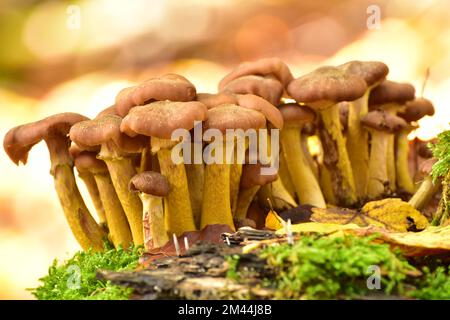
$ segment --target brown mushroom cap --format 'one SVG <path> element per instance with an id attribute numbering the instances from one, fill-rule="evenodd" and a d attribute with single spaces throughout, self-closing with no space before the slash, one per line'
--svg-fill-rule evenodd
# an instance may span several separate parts
<path id="1" fill-rule="evenodd" d="M 219 93 L 214 94 L 206 93 L 201 93 L 197 94 L 197 101 L 198 101 L 204 104 L 209 109 L 224 104 L 237 104 L 237 99 L 235 95 L 231 93 L 225 92 L 221 92 Z"/>
<path id="2" fill-rule="evenodd" d="M 131 178 L 129 185 L 130 191 L 137 192 L 142 192 L 151 195 L 160 197 L 164 197 L 168 195 L 170 191 L 169 183 L 166 177 L 159 173 L 152 171 L 146 171 L 137 174 Z"/>
<path id="3" fill-rule="evenodd" d="M 99 112 L 95 118 L 93 119 L 96 119 L 105 115 L 118 115 L 115 105 L 113 105 L 111 106 L 106 108 Z"/>
<path id="4" fill-rule="evenodd" d="M 384 63 L 379 61 L 358 61 L 354 60 L 356 61 L 351 61 L 337 67 L 350 74 L 356 75 L 364 79 L 368 86 L 371 86 L 385 78 L 389 72 L 388 66 Z"/>
<path id="5" fill-rule="evenodd" d="M 148 145 L 148 139 L 142 136 L 138 136 L 133 138 L 123 134 L 120 130 L 120 125 L 122 121 L 122 117 L 115 115 L 105 115 L 96 119 L 79 122 L 70 129 L 70 139 L 82 148 L 98 146 L 108 142 L 113 141 L 123 152 L 132 153 L 140 152 L 144 147 Z"/>
<path id="6" fill-rule="evenodd" d="M 431 158 L 426 160 L 420 165 L 419 172 L 423 174 L 428 175 L 432 172 L 432 168 L 435 163 L 437 162 L 436 158 Z"/>
<path id="7" fill-rule="evenodd" d="M 178 101 L 191 101 L 195 99 L 196 95 L 196 90 L 193 84 L 184 77 L 176 74 L 167 74 L 160 77 L 151 78 L 134 87 L 126 88 L 119 92 L 116 98 L 116 109 L 119 115 L 124 116 L 128 114 L 129 110 L 135 106 L 143 105 L 151 101 L 161 101 L 165 100 Z"/>
<path id="8" fill-rule="evenodd" d="M 427 115 L 430 116 L 434 115 L 435 111 L 434 107 L 431 101 L 423 98 L 416 98 L 416 99 L 406 102 L 404 111 L 397 114 L 404 119 L 409 122 L 413 121 L 417 121 Z"/>
<path id="9" fill-rule="evenodd" d="M 316 116 L 315 112 L 306 106 L 302 106 L 295 103 L 288 103 L 279 106 L 279 111 L 281 112 L 284 122 L 286 128 L 302 128 L 305 124 L 314 122 Z"/>
<path id="10" fill-rule="evenodd" d="M 104 161 L 100 160 L 96 158 L 96 153 L 87 151 L 82 151 L 74 157 L 74 164 L 78 171 L 79 172 L 103 173 L 107 172 L 108 170 Z"/>
<path id="11" fill-rule="evenodd" d="M 293 80 L 293 76 L 288 67 L 285 63 L 278 58 L 267 58 L 249 62 L 243 63 L 238 66 L 221 80 L 219 84 L 219 91 L 223 90 L 226 85 L 233 80 L 248 75 L 273 76 L 285 86 Z"/>
<path id="12" fill-rule="evenodd" d="M 203 103 L 196 101 L 184 102 L 158 101 L 143 106 L 139 106 L 131 109 L 128 115 L 124 118 L 120 127 L 122 131 L 128 135 L 133 136 L 137 134 L 165 139 L 170 139 L 173 132 L 177 129 L 182 129 L 191 130 L 194 126 L 196 121 L 205 121 L 207 114 L 207 108 Z"/>
<path id="13" fill-rule="evenodd" d="M 250 109 L 240 107 L 240 106 L 230 104 L 228 105 L 222 105 L 208 110 L 208 114 L 207 119 L 204 123 L 204 129 L 206 130 L 212 128 L 219 129 L 222 133 L 226 133 L 226 129 L 239 129 L 246 130 L 251 128 L 256 129 L 264 128 L 266 123 L 266 119 L 264 115 L 257 111 Z"/>
<path id="14" fill-rule="evenodd" d="M 402 104 L 407 101 L 414 99 L 415 95 L 415 88 L 411 84 L 407 83 L 402 83 L 386 80 L 371 90 L 369 100 L 369 106 L 377 106 L 390 103 L 395 103 Z"/>
<path id="15" fill-rule="evenodd" d="M 237 95 L 237 104 L 244 108 L 250 109 L 261 112 L 266 117 L 267 121 L 271 123 L 275 128 L 282 129 L 284 124 L 283 118 L 279 110 L 272 104 L 266 100 L 258 96 L 251 94 L 247 94 L 243 95 Z"/>
<path id="16" fill-rule="evenodd" d="M 278 104 L 282 96 L 284 89 L 283 84 L 272 76 L 267 76 L 267 77 L 252 75 L 247 75 L 235 79 L 227 83 L 224 87 L 222 91 L 227 92 L 238 94 L 252 94 L 263 98 L 271 103 L 275 105 Z"/>
<path id="17" fill-rule="evenodd" d="M 49 133 L 58 133 L 63 136 L 66 136 L 72 126 L 77 123 L 89 119 L 88 117 L 75 113 L 60 113 L 43 119 L 38 121 L 18 126 L 11 129 L 5 136 L 3 144 L 5 151 L 13 162 L 17 165 L 21 162 L 25 165 L 27 161 L 28 153 L 34 145 L 47 137 Z"/>
<path id="18" fill-rule="evenodd" d="M 375 110 L 371 111 L 361 119 L 361 123 L 365 126 L 370 129 L 374 129 L 380 131 L 384 131 L 392 133 L 399 131 L 407 127 L 408 125 L 405 120 L 397 116 L 382 110 Z"/>
<path id="19" fill-rule="evenodd" d="M 262 166 L 261 164 L 244 164 L 242 170 L 242 174 L 240 182 L 240 186 L 244 189 L 248 189 L 254 186 L 261 186 L 265 185 L 274 181 L 278 178 L 278 174 L 264 175 L 261 174 L 261 170 Z"/>
<path id="20" fill-rule="evenodd" d="M 312 72 L 294 80 L 288 85 L 287 90 L 288 94 L 298 102 L 307 103 L 311 108 L 318 109 L 325 109 L 341 101 L 352 101 L 361 97 L 365 92 L 367 88 L 366 82 L 360 77 L 355 75 L 344 72 L 343 70 L 335 67 L 325 66 L 317 69 Z"/>

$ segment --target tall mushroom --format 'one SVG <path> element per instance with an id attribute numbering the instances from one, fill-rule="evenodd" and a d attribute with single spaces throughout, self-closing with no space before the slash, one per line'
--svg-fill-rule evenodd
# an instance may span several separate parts
<path id="1" fill-rule="evenodd" d="M 337 67 L 346 72 L 363 78 L 367 85 L 367 88 L 363 96 L 353 101 L 349 101 L 348 122 L 348 128 L 346 134 L 347 140 L 346 145 L 353 173 L 355 183 L 356 193 L 360 200 L 365 196 L 367 187 L 368 177 L 369 150 L 368 137 L 368 132 L 361 126 L 360 121 L 368 112 L 368 101 L 371 90 L 381 82 L 387 75 L 389 71 L 388 66 L 382 62 L 376 61 L 351 61 Z"/>
<path id="2" fill-rule="evenodd" d="M 196 230 L 190 199 L 188 185 L 184 163 L 174 163 L 172 160 L 172 148 L 180 141 L 171 141 L 171 135 L 178 129 L 191 130 L 197 121 L 204 121 L 207 116 L 207 109 L 205 105 L 196 101 L 184 102 L 158 101 L 146 105 L 133 108 L 123 120 L 121 126 L 121 131 L 130 136 L 134 136 L 139 134 L 151 137 L 151 147 L 152 153 L 156 153 L 159 161 L 161 174 L 167 178 L 171 192 L 165 199 L 167 206 L 168 213 L 165 217 L 167 231 L 171 234 L 175 233 L 179 237 L 183 232 Z"/>
<path id="3" fill-rule="evenodd" d="M 136 173 L 133 161 L 129 154 L 140 152 L 147 143 L 147 139 L 141 136 L 135 138 L 131 138 L 120 132 L 120 125 L 123 119 L 116 115 L 105 115 L 92 120 L 80 122 L 73 126 L 70 131 L 70 137 L 74 142 L 82 147 L 86 146 L 90 147 L 97 146 L 101 146 L 98 158 L 105 162 L 111 177 L 112 182 L 127 218 L 132 234 L 134 244 L 139 245 L 143 244 L 142 204 L 138 196 L 128 191 L 128 184 L 130 180 Z"/>
<path id="4" fill-rule="evenodd" d="M 285 158 L 289 173 L 292 181 L 294 185 L 297 196 L 301 204 L 307 204 L 321 208 L 326 208 L 326 203 L 318 182 L 307 159 L 304 154 L 301 144 L 301 133 L 303 125 L 314 121 L 316 115 L 312 110 L 305 106 L 301 106 L 294 103 L 290 103 L 279 106 L 279 110 L 283 116 L 284 126 L 280 133 L 282 151 Z"/>
<path id="5" fill-rule="evenodd" d="M 91 174 L 98 189 L 100 200 L 104 208 L 105 215 L 105 219 L 109 232 L 109 238 L 116 248 L 120 246 L 126 248 L 133 243 L 131 232 L 127 219 L 113 185 L 106 165 L 103 161 L 96 158 L 96 153 L 87 151 L 81 151 L 75 158 L 74 162 L 76 167 L 79 172 Z"/>
<path id="6" fill-rule="evenodd" d="M 75 113 L 61 113 L 46 118 L 39 121 L 19 126 L 11 129 L 6 135 L 4 139 L 4 148 L 9 157 L 17 165 L 21 162 L 26 165 L 29 152 L 33 146 L 44 139 L 50 154 L 51 168 L 50 172 L 54 178 L 55 188 L 68 223 L 74 235 L 78 242 L 85 251 L 91 247 L 98 252 L 104 249 L 103 242 L 105 235 L 103 229 L 99 226 L 91 215 L 83 200 L 76 184 L 73 169 L 73 161 L 69 153 L 69 147 L 70 141 L 67 136 L 71 126 L 88 118 Z"/>
<path id="7" fill-rule="evenodd" d="M 387 158 L 388 142 L 390 135 L 403 129 L 408 124 L 401 118 L 384 111 L 379 110 L 375 110 L 368 113 L 361 121 L 362 125 L 368 129 L 371 135 L 371 143 L 369 163 L 369 177 L 367 195 L 370 199 L 376 199 L 386 194 L 389 187 L 387 168 Z"/>
<path id="8" fill-rule="evenodd" d="M 330 173 L 335 197 L 340 205 L 351 206 L 357 202 L 356 192 L 353 175 L 340 123 L 338 102 L 345 101 L 353 101 L 363 96 L 367 88 L 366 82 L 361 77 L 347 73 L 339 68 L 338 67 L 321 67 L 312 72 L 294 80 L 288 85 L 287 90 L 288 94 L 298 102 L 307 104 L 311 108 L 318 112 L 319 116 L 319 131 L 321 140 L 324 150 L 324 162 Z"/>
<path id="9" fill-rule="evenodd" d="M 211 148 L 211 161 L 207 161 L 205 169 L 204 191 L 201 222 L 201 228 L 211 224 L 227 224 L 234 230 L 233 217 L 231 209 L 230 188 L 230 168 L 231 164 L 217 153 L 225 154 L 227 142 L 225 133 L 227 129 L 241 129 L 245 131 L 248 129 L 253 129 L 257 130 L 265 127 L 266 123 L 266 119 L 264 115 L 257 111 L 230 104 L 228 105 L 221 105 L 208 110 L 207 119 L 204 124 L 205 130 L 211 129 L 215 129 L 215 138 L 221 141 L 214 141 L 216 148 Z"/>
<path id="10" fill-rule="evenodd" d="M 149 237 L 145 239 L 145 244 L 148 249 L 162 247 L 169 239 L 165 226 L 163 203 L 163 198 L 169 194 L 170 190 L 169 182 L 164 176 L 159 173 L 151 171 L 147 171 L 136 174 L 131 180 L 129 187 L 131 191 L 138 192 L 143 204 L 144 219 L 148 220 L 149 230 Z"/>
<path id="11" fill-rule="evenodd" d="M 423 162 L 419 170 L 425 176 L 420 186 L 411 198 L 408 203 L 417 210 L 421 210 L 427 205 L 434 195 L 438 192 L 440 185 L 439 183 L 434 183 L 431 174 L 432 167 L 436 161 L 436 158 L 431 158 Z"/>

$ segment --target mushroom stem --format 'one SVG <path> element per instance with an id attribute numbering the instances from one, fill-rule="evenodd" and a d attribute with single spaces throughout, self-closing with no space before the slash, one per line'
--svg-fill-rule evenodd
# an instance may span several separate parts
<path id="1" fill-rule="evenodd" d="M 333 188 L 330 173 L 325 165 L 321 164 L 320 167 L 320 186 L 326 201 L 329 204 L 335 205 L 336 203 L 336 199 L 333 192 Z"/>
<path id="2" fill-rule="evenodd" d="M 103 174 L 102 173 L 94 174 L 93 176 L 98 187 L 100 197 L 104 207 L 105 208 L 106 218 L 110 235 L 110 239 L 116 248 L 118 248 L 120 244 L 124 248 L 128 248 L 133 241 L 129 225 L 125 214 L 119 199 L 114 188 L 110 175 L 107 172 Z"/>
<path id="3" fill-rule="evenodd" d="M 186 164 L 185 167 L 191 204 L 195 223 L 196 227 L 200 227 L 201 214 L 202 208 L 203 195 L 204 179 L 204 164 Z"/>
<path id="4" fill-rule="evenodd" d="M 317 179 L 319 179 L 319 172 L 317 163 L 314 160 L 309 150 L 308 143 L 308 136 L 301 134 L 301 144 L 303 152 L 304 155 L 316 178 Z"/>
<path id="5" fill-rule="evenodd" d="M 100 225 L 105 225 L 106 223 L 105 210 L 100 196 L 98 187 L 93 174 L 89 172 L 79 172 L 78 174 L 79 178 L 83 181 L 91 198 L 93 204 L 98 216 Z"/>
<path id="6" fill-rule="evenodd" d="M 368 170 L 369 156 L 368 131 L 360 124 L 360 119 L 368 113 L 368 100 L 370 92 L 369 88 L 363 96 L 356 100 L 349 102 L 348 125 L 346 146 L 353 174 L 356 193 L 359 199 L 365 198 L 369 174 Z"/>
<path id="7" fill-rule="evenodd" d="M 367 194 L 370 199 L 375 199 L 381 197 L 385 192 L 387 182 L 388 184 L 387 167 L 387 163 L 386 159 L 388 144 L 388 134 L 382 131 L 372 130 L 371 135 L 372 139 L 371 142 L 371 146 L 369 164 L 369 178 L 368 185 Z"/>
<path id="8" fill-rule="evenodd" d="M 230 197 L 231 209 L 233 216 L 235 215 L 237 208 L 238 199 L 239 195 L 239 189 L 240 181 L 242 173 L 242 164 L 236 163 L 236 158 L 235 156 L 235 161 L 231 164 L 230 169 Z"/>
<path id="9" fill-rule="evenodd" d="M 387 166 L 387 173 L 389 184 L 389 191 L 393 193 L 396 189 L 396 169 L 395 154 L 394 150 L 395 146 L 395 135 L 391 133 L 388 137 L 387 150 L 386 158 Z"/>
<path id="10" fill-rule="evenodd" d="M 296 202 L 292 196 L 287 190 L 283 184 L 282 179 L 281 181 L 280 176 L 278 179 L 270 183 L 265 185 L 260 188 L 258 194 L 258 198 L 259 202 L 262 207 L 267 207 L 268 205 L 267 199 L 271 199 L 270 200 L 274 208 L 274 209 L 281 210 L 285 209 L 286 210 L 297 206 Z"/>
<path id="11" fill-rule="evenodd" d="M 333 187 L 333 191 L 339 205 L 350 206 L 355 204 L 357 200 L 353 175 L 347 151 L 345 144 L 345 140 L 342 134 L 338 105 L 334 105 L 334 106 L 320 111 L 320 134 L 322 143 L 324 150 L 324 163 L 327 167 L 330 173 Z"/>
<path id="12" fill-rule="evenodd" d="M 140 192 L 139 195 L 141 199 L 143 204 L 144 216 L 148 218 L 148 222 L 150 227 L 150 239 L 146 239 L 151 248 L 157 248 L 161 247 L 169 241 L 169 238 L 165 228 L 163 202 L 163 198 Z"/>
<path id="13" fill-rule="evenodd" d="M 142 211 L 142 204 L 138 196 L 128 190 L 128 186 L 130 179 L 137 173 L 131 159 L 131 158 L 122 155 L 112 140 L 110 142 L 102 144 L 101 150 L 98 156 L 99 159 L 104 160 L 110 174 L 112 182 L 127 218 L 132 234 L 134 245 L 142 245 L 144 240 L 143 234 Z"/>
<path id="14" fill-rule="evenodd" d="M 420 210 L 424 208 L 429 202 L 435 193 L 437 192 L 439 188 L 439 184 L 434 184 L 430 175 L 427 175 L 422 182 L 419 188 L 418 189 L 411 198 L 408 203 L 413 207 L 418 210 Z"/>
<path id="15" fill-rule="evenodd" d="M 96 222 L 89 212 L 77 187 L 73 170 L 73 163 L 68 151 L 68 142 L 67 138 L 58 134 L 50 134 L 45 140 L 50 153 L 51 163 L 51 173 L 54 179 L 55 187 L 58 197 L 71 230 L 78 242 L 84 250 L 91 248 L 96 251 L 102 251 L 104 248 L 104 239 L 106 235 L 100 226 Z"/>
<path id="16" fill-rule="evenodd" d="M 257 185 L 249 188 L 241 188 L 238 199 L 236 212 L 234 217 L 236 221 L 242 220 L 246 218 L 248 209 L 258 191 L 259 189 L 260 191 L 261 186 Z"/>
<path id="17" fill-rule="evenodd" d="M 406 191 L 410 193 L 414 193 L 414 184 L 409 172 L 408 168 L 409 168 L 408 160 L 409 148 L 409 143 L 407 138 L 408 130 L 403 130 L 398 133 L 397 138 L 397 144 L 396 167 L 396 173 L 398 188 Z"/>
<path id="18" fill-rule="evenodd" d="M 166 228 L 168 233 L 171 234 L 175 233 L 179 237 L 183 232 L 196 230 L 189 192 L 186 172 L 184 163 L 176 164 L 172 161 L 171 150 L 174 141 L 152 137 L 152 152 L 157 152 L 161 174 L 167 178 L 171 190 L 166 198 L 168 214 L 165 217 Z"/>
<path id="19" fill-rule="evenodd" d="M 280 134 L 282 149 L 284 155 L 287 163 L 287 167 L 293 182 L 297 196 L 301 204 L 309 204 L 321 208 L 325 208 L 326 204 L 317 180 L 303 153 L 300 136 L 301 136 L 301 132 L 296 128 L 287 127 L 281 130 Z"/>
<path id="20" fill-rule="evenodd" d="M 279 170 L 278 172 L 279 178 L 285 189 L 290 195 L 291 199 L 295 197 L 295 189 L 288 171 L 287 164 L 287 163 L 284 155 L 282 151 L 279 156 L 280 161 Z"/>

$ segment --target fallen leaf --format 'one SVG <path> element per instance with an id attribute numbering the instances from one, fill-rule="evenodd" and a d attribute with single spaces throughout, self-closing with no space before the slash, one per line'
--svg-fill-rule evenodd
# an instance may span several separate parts
<path id="1" fill-rule="evenodd" d="M 291 226 L 292 232 L 296 234 L 307 234 L 316 233 L 326 235 L 341 236 L 345 235 L 343 231 L 347 230 L 351 230 L 360 229 L 361 227 L 355 224 L 347 224 L 343 225 L 339 224 L 329 223 L 308 222 L 306 223 L 296 224 Z M 284 228 L 277 230 L 276 234 L 284 234 L 286 233 Z"/>
<path id="2" fill-rule="evenodd" d="M 272 230 L 277 230 L 283 228 L 283 225 L 284 221 L 274 210 L 270 210 L 266 216 L 265 225 L 266 228 Z"/>

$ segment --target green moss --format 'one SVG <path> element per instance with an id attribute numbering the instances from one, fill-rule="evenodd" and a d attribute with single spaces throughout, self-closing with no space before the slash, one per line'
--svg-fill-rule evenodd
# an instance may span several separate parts
<path id="1" fill-rule="evenodd" d="M 117 271 L 130 270 L 136 268 L 141 251 L 141 247 L 135 247 L 127 250 L 110 248 L 106 248 L 104 252 L 95 252 L 91 250 L 77 252 L 72 258 L 60 264 L 56 259 L 49 269 L 48 275 L 40 279 L 42 285 L 37 288 L 32 289 L 33 295 L 40 300 L 79 300 L 83 299 L 102 300 L 111 300 L 128 299 L 131 293 L 131 289 L 117 286 L 112 284 L 108 281 L 101 281 L 96 278 L 96 271 L 100 269 Z"/>
<path id="2" fill-rule="evenodd" d="M 423 270 L 424 276 L 419 279 L 415 280 L 416 289 L 408 292 L 408 296 L 418 299 L 425 299 L 429 300 L 444 299 L 450 300 L 450 268 L 447 266 L 439 266 L 432 272 L 426 266 Z"/>
<path id="3" fill-rule="evenodd" d="M 427 145 L 432 149 L 433 155 L 438 161 L 433 165 L 432 172 L 432 176 L 435 181 L 440 177 L 445 177 L 450 170 L 450 129 L 439 134 L 437 137 L 438 140 L 436 144 L 431 144 Z"/>

